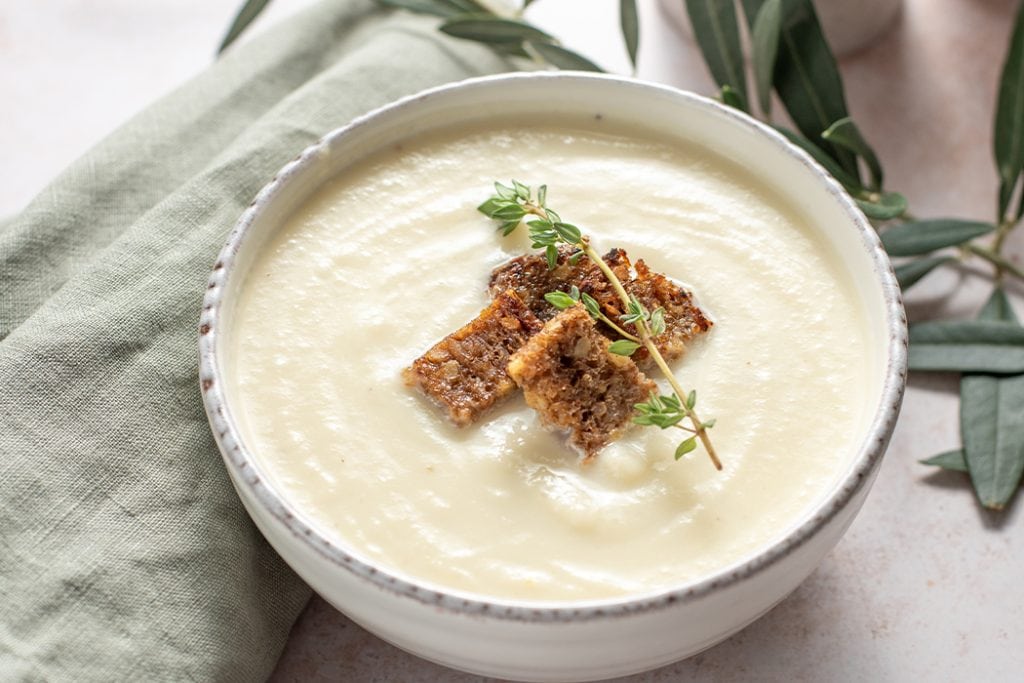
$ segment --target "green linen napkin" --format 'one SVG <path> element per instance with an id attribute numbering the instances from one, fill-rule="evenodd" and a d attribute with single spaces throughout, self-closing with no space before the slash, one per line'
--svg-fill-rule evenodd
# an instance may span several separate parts
<path id="1" fill-rule="evenodd" d="M 232 224 L 273 173 L 319 136 L 372 108 L 422 88 L 508 67 L 483 47 L 440 38 L 429 19 L 378 11 L 369 0 L 332 0 L 319 5 L 230 51 L 201 75 L 136 117 L 63 173 L 22 214 L 0 224 L 0 608 L 0 678 L 20 680 L 132 681 L 179 680 L 257 680 L 271 672 L 293 622 L 311 593 L 259 536 L 233 491 L 204 416 L 197 378 L 197 323 L 207 274 Z"/>

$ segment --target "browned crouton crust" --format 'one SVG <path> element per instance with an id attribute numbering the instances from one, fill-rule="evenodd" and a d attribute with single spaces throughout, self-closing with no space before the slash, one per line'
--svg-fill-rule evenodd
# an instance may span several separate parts
<path id="1" fill-rule="evenodd" d="M 570 441 L 582 450 L 589 460 L 605 445 L 619 436 L 630 424 L 635 404 L 646 400 L 657 388 L 654 382 L 644 375 L 630 358 L 608 352 L 609 340 L 598 332 L 593 320 L 581 306 L 577 305 L 560 313 L 545 324 L 543 329 L 512 355 L 508 365 L 508 373 L 523 390 L 527 403 L 538 412 L 545 423 L 571 430 Z"/>
<path id="2" fill-rule="evenodd" d="M 543 298 L 545 294 L 555 291 L 568 291 L 574 285 L 597 300 L 606 311 L 619 311 L 621 304 L 612 287 L 596 264 L 583 257 L 574 266 L 568 261 L 576 251 L 574 247 L 564 246 L 559 251 L 559 259 L 555 268 L 549 270 L 545 257 L 540 254 L 530 254 L 514 258 L 492 271 L 489 287 L 492 296 L 510 289 L 514 291 L 538 318 L 545 321 L 551 319 L 558 311 Z M 630 263 L 624 250 L 614 248 L 602 258 L 623 282 L 630 278 Z"/>
<path id="3" fill-rule="evenodd" d="M 544 300 L 544 294 L 557 288 L 553 275 L 553 271 L 549 270 L 545 258 L 537 254 L 527 254 L 512 259 L 496 268 L 492 271 L 489 283 L 489 291 L 492 296 L 510 290 L 514 291 L 536 317 L 542 320 L 550 319 L 556 310 Z M 560 266 L 563 259 L 560 255 Z"/>
<path id="4" fill-rule="evenodd" d="M 549 271 L 544 255 L 533 254 L 517 257 L 495 269 L 491 274 L 490 289 L 492 295 L 513 289 L 540 320 L 550 320 L 558 311 L 544 299 L 544 294 L 554 291 L 568 291 L 574 285 L 597 300 L 607 318 L 617 322 L 624 312 L 624 306 L 605 276 L 597 266 L 585 258 L 573 267 L 567 260 L 576 249 L 562 246 L 557 267 Z M 668 362 L 684 355 L 687 342 L 708 330 L 712 323 L 695 303 L 691 294 L 662 274 L 652 271 L 642 259 L 636 263 L 634 276 L 629 258 L 623 249 L 613 249 L 603 257 L 629 293 L 635 296 L 650 312 L 661 306 L 665 309 L 666 331 L 653 341 Z M 645 367 L 650 363 L 649 353 L 642 347 L 633 356 L 634 361 Z M 612 340 L 617 339 L 622 335 L 600 322 L 596 329 Z M 626 331 L 636 335 L 635 326 L 619 323 Z"/>
<path id="5" fill-rule="evenodd" d="M 641 258 L 635 265 L 636 276 L 623 284 L 625 289 L 639 300 L 652 313 L 658 307 L 664 308 L 666 329 L 664 333 L 654 338 L 654 343 L 664 358 L 669 362 L 682 356 L 686 350 L 686 342 L 707 331 L 713 324 L 696 304 L 691 294 L 662 274 L 650 270 L 646 263 Z M 643 365 L 650 359 L 646 348 L 641 348 L 633 356 L 636 362 Z M 635 332 L 633 325 L 623 327 L 628 331 Z"/>
<path id="6" fill-rule="evenodd" d="M 447 411 L 449 419 L 457 426 L 465 426 L 477 420 L 482 414 L 515 391 L 517 387 L 506 371 L 509 356 L 522 346 L 530 336 L 538 332 L 543 325 L 513 291 L 498 293 L 492 303 L 474 319 L 436 344 L 402 373 L 407 385 L 416 387 Z"/>

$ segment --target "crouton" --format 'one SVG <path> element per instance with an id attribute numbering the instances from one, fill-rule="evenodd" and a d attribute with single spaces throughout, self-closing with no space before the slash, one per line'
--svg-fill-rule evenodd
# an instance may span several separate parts
<path id="1" fill-rule="evenodd" d="M 513 291 L 500 293 L 476 318 L 437 343 L 402 373 L 407 385 L 416 387 L 447 412 L 448 418 L 458 427 L 470 425 L 491 408 L 516 391 L 516 385 L 506 371 L 509 358 L 531 336 L 541 330 L 542 324 Z"/>
<path id="2" fill-rule="evenodd" d="M 646 263 L 641 259 L 635 263 L 636 276 L 625 282 L 624 287 L 628 293 L 635 296 L 650 312 L 661 306 L 664 310 L 665 332 L 652 339 L 664 359 L 670 362 L 685 354 L 687 342 L 708 330 L 713 324 L 696 304 L 691 294 L 662 274 L 650 270 Z M 641 348 L 634 355 L 634 361 L 645 367 L 650 358 L 646 348 Z M 623 326 L 628 332 L 635 333 L 634 325 Z"/>
<path id="3" fill-rule="evenodd" d="M 512 289 L 541 321 L 550 320 L 558 311 L 543 298 L 546 293 L 554 291 L 568 292 L 573 285 L 593 297 L 599 303 L 604 314 L 632 334 L 637 334 L 634 325 L 619 323 L 619 318 L 625 311 L 625 307 L 602 271 L 586 258 L 573 265 L 569 263 L 569 258 L 576 250 L 572 247 L 561 247 L 557 267 L 549 270 L 544 255 L 534 254 L 517 257 L 493 270 L 489 286 L 493 295 Z M 666 361 L 670 362 L 684 355 L 687 342 L 710 328 L 712 323 L 695 303 L 691 294 L 662 274 L 652 271 L 642 259 L 636 263 L 635 274 L 625 250 L 613 249 L 603 257 L 629 294 L 634 295 L 650 312 L 661 306 L 665 311 L 666 331 L 653 340 Z M 632 358 L 644 368 L 650 364 L 649 352 L 641 347 Z M 604 323 L 598 323 L 597 330 L 610 339 L 619 339 L 621 335 Z"/>
<path id="4" fill-rule="evenodd" d="M 570 431 L 570 442 L 581 450 L 589 461 L 601 448 L 621 435 L 630 424 L 635 404 L 646 400 L 657 388 L 654 382 L 643 374 L 631 358 L 608 352 L 610 341 L 598 332 L 594 321 L 581 306 L 577 305 L 558 314 L 512 356 L 508 364 L 508 374 L 523 390 L 527 404 L 537 411 L 544 423 Z"/>
<path id="5" fill-rule="evenodd" d="M 514 291 L 541 321 L 550 320 L 559 311 L 545 300 L 544 295 L 555 290 L 567 292 L 574 286 L 591 296 L 608 311 L 620 311 L 621 304 L 613 288 L 597 265 L 585 258 L 580 258 L 574 266 L 569 259 L 576 251 L 575 247 L 565 246 L 560 248 L 557 266 L 550 270 L 543 254 L 530 254 L 514 258 L 493 270 L 491 275 L 489 289 L 493 296 L 510 289 Z M 622 281 L 630 278 L 630 263 L 624 250 L 614 249 L 602 258 Z"/>

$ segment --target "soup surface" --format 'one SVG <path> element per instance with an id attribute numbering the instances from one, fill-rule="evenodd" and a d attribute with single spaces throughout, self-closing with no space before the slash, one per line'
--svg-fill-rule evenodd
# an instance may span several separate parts
<path id="1" fill-rule="evenodd" d="M 244 285 L 230 338 L 229 384 L 246 442 L 283 493 L 304 515 L 336 536 L 354 553 L 404 576 L 465 593 L 533 602 L 593 600 L 656 590 L 702 577 L 748 557 L 791 528 L 836 481 L 864 434 L 870 365 L 861 308 L 838 258 L 811 234 L 798 210 L 777 198 L 748 173 L 704 149 L 606 129 L 527 126 L 447 132 L 409 142 L 356 164 L 316 193 L 261 252 Z M 505 239 L 475 207 L 493 192 L 492 182 L 514 178 L 530 185 L 548 184 L 548 205 L 592 236 L 600 251 L 617 246 L 691 288 L 716 325 L 674 366 L 683 385 L 697 389 L 701 417 L 718 419 L 712 435 L 725 470 L 717 473 L 700 447 L 677 463 L 672 454 L 683 432 L 635 427 L 586 467 L 517 395 L 474 426 L 457 430 L 423 396 L 403 384 L 400 371 L 435 342 L 473 318 L 488 302 L 486 287 L 491 268 L 530 250 L 524 227 Z"/>

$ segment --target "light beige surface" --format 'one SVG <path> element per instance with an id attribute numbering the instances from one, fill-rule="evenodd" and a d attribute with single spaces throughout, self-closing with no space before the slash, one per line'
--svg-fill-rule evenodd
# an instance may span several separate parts
<path id="1" fill-rule="evenodd" d="M 1024 519 L 1019 502 L 1001 517 L 980 510 L 960 475 L 934 474 L 915 460 L 958 445 L 956 383 L 954 377 L 912 378 L 901 420 L 879 477 L 863 511 L 838 547 L 794 594 L 759 622 L 703 655 L 630 680 L 665 683 L 680 680 L 858 681 L 863 680 L 1009 681 L 1018 679 L 1024 664 L 1024 589 Z M 0 102 L 0 139 L 6 152 L 0 161 L 0 214 L 13 212 L 78 153 L 150 99 L 202 67 L 235 8 L 235 0 L 104 3 L 101 15 L 89 0 L 16 0 L 0 5 Z M 893 186 L 905 192 L 919 216 L 992 217 L 995 181 L 990 140 L 993 101 L 1014 1 L 1006 0 L 907 0 L 901 24 L 883 42 L 842 63 L 853 114 L 879 151 Z M 279 681 L 480 681 L 409 656 L 367 633 L 316 599 L 299 622 L 275 677 Z M 678 41 L 650 1 L 640 0 L 643 17 L 642 77 L 708 93 L 711 88 L 693 48 Z M 593 16 L 581 22 L 571 7 L 581 0 L 545 0 L 536 5 L 538 16 L 588 53 L 621 70 L 625 64 L 614 37 L 614 0 L 593 0 Z M 921 319 L 939 312 L 970 316 L 986 294 L 982 281 L 967 269 L 928 280 L 916 287 L 908 307 L 912 318 Z M 274 12 L 287 14 L 302 0 L 276 0 Z M 1015 258 L 1024 251 L 1020 233 L 1009 244 Z M 1021 307 L 1020 288 L 1013 295 Z"/>
<path id="2" fill-rule="evenodd" d="M 101 0 L 6 0 L 0 4 L 0 147 L 4 152 L 0 166 L 0 218 L 23 207 L 53 176 L 135 113 L 208 65 L 241 0 Z M 253 26 L 258 28 L 313 2 L 308 0 L 277 0 Z"/>

